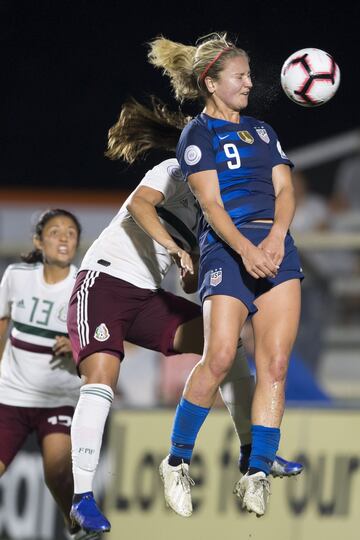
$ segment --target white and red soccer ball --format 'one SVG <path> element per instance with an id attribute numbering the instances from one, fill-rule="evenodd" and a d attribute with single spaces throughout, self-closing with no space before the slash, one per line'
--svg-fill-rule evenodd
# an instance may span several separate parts
<path id="1" fill-rule="evenodd" d="M 287 58 L 282 67 L 281 72 L 281 84 L 284 91 L 287 96 L 296 103 L 305 107 L 315 107 L 324 104 L 332 98 L 338 89 L 340 82 L 340 71 L 338 66 L 332 56 L 325 51 L 315 48 L 304 48 L 294 53 Z"/>

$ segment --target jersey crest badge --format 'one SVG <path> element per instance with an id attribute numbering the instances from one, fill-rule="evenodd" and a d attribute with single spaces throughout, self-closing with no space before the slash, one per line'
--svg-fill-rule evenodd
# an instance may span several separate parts
<path id="1" fill-rule="evenodd" d="M 172 165 L 167 167 L 167 171 L 170 177 L 174 180 L 183 181 L 184 179 L 184 177 L 181 170 L 179 166 Z"/>
<path id="2" fill-rule="evenodd" d="M 185 161 L 187 165 L 192 166 L 197 164 L 201 159 L 202 155 L 201 150 L 198 146 L 194 145 L 190 145 L 185 149 L 184 156 Z"/>
<path id="3" fill-rule="evenodd" d="M 211 271 L 210 278 L 210 285 L 215 287 L 215 286 L 219 285 L 222 281 L 222 268 L 218 269 Z"/>
<path id="4" fill-rule="evenodd" d="M 110 334 L 107 326 L 103 323 L 96 328 L 94 335 L 94 337 L 97 341 L 102 342 L 106 341 L 108 338 L 109 340 Z"/>
<path id="5" fill-rule="evenodd" d="M 258 134 L 263 141 L 268 144 L 270 141 L 269 135 L 268 134 L 265 128 L 255 128 Z"/>
<path id="6" fill-rule="evenodd" d="M 246 130 L 244 131 L 238 131 L 237 134 L 242 141 L 249 144 L 253 144 L 254 140 L 253 136 L 249 133 L 250 132 Z"/>
<path id="7" fill-rule="evenodd" d="M 63 304 L 59 309 L 57 313 L 57 317 L 62 323 L 66 323 L 67 320 L 68 304 Z"/>

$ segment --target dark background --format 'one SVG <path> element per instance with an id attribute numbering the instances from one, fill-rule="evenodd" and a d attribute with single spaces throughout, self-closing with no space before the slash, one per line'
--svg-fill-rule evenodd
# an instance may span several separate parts
<path id="1" fill-rule="evenodd" d="M 359 55 L 360 9 L 357 2 L 338 2 L 334 5 L 316 2 L 226 1 L 182 2 L 148 2 L 141 8 L 139 2 L 66 0 L 28 1 L 5 0 L 0 2 L 1 72 L 1 186 L 97 189 L 115 189 L 133 187 L 147 168 L 162 156 L 152 155 L 147 160 L 130 168 L 119 162 L 111 162 L 104 157 L 108 129 L 115 121 L 124 100 L 131 95 L 142 101 L 153 92 L 175 107 L 167 79 L 146 62 L 147 42 L 159 34 L 192 45 L 197 38 L 213 31 L 229 31 L 250 55 L 255 87 L 247 113 L 269 122 L 277 130 L 284 149 L 289 150 L 360 126 L 359 103 Z M 339 90 L 332 100 L 319 108 L 306 109 L 291 102 L 283 93 L 280 86 L 280 71 L 283 62 L 290 54 L 303 47 L 317 47 L 333 55 L 341 70 L 342 80 Z M 185 112 L 198 113 L 197 109 L 185 107 Z"/>

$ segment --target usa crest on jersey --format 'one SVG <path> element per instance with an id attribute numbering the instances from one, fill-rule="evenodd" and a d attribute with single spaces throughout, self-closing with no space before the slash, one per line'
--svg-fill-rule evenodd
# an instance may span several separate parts
<path id="1" fill-rule="evenodd" d="M 270 141 L 269 135 L 268 134 L 265 128 L 255 128 L 256 131 L 260 137 L 264 142 L 268 144 Z"/>
<path id="2" fill-rule="evenodd" d="M 211 271 L 210 278 L 210 285 L 215 287 L 215 286 L 219 285 L 222 281 L 222 268 L 221 268 Z"/>

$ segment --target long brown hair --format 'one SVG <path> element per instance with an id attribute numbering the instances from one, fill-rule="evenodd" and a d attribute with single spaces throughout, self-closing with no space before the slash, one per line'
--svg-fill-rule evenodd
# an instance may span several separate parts
<path id="1" fill-rule="evenodd" d="M 113 160 L 122 159 L 131 164 L 139 157 L 144 157 L 149 150 L 154 149 L 158 149 L 170 151 L 175 151 L 176 147 L 181 131 L 192 117 L 187 117 L 179 110 L 175 112 L 170 110 L 158 97 L 150 96 L 150 107 L 145 106 L 133 98 L 124 103 L 117 121 L 109 130 L 108 135 L 108 146 L 105 156 Z"/>

